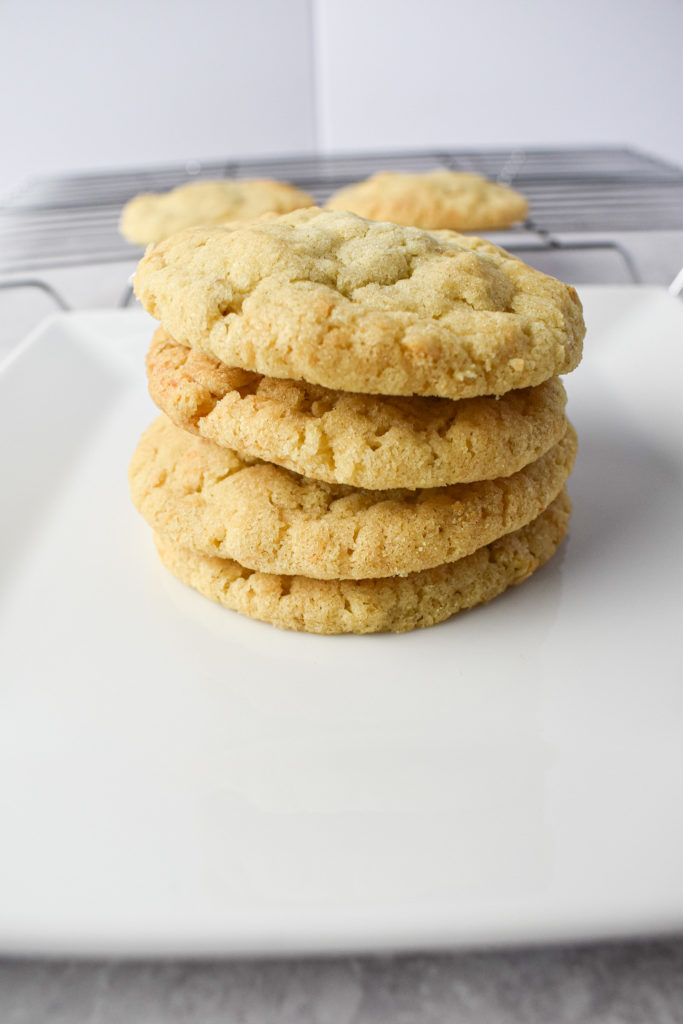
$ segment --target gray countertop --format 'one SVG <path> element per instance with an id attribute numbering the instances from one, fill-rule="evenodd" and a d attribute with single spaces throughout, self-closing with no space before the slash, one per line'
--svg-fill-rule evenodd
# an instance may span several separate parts
<path id="1" fill-rule="evenodd" d="M 585 947 L 386 958 L 189 963 L 177 962 L 138 963 L 110 961 L 96 963 L 28 961 L 0 961 L 0 1021 L 4 1024 L 221 1024 L 236 1022 L 246 1024 L 364 1024 L 446 1024 L 506 1024 L 513 1021 L 522 1024 L 622 1024 L 672 1024 L 683 1021 L 683 939 L 634 944 L 607 944 Z"/>

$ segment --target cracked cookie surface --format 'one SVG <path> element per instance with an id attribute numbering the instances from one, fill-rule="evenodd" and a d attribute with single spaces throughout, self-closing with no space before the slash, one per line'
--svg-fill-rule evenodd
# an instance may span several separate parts
<path id="1" fill-rule="evenodd" d="M 178 428 L 162 415 L 146 430 L 131 460 L 129 478 L 133 502 L 154 531 L 198 553 L 233 559 L 245 567 L 271 573 L 329 579 L 400 576 L 456 560 L 533 520 L 559 494 L 572 470 L 577 445 L 575 432 L 569 423 L 563 439 L 547 453 L 510 477 L 440 488 L 374 491 L 315 481 L 268 463 L 245 464 L 235 453 Z"/>
<path id="2" fill-rule="evenodd" d="M 456 401 L 440 398 L 371 396 L 327 389 L 301 381 L 281 380 L 227 367 L 213 357 L 178 344 L 160 327 L 155 333 L 147 358 L 149 390 L 154 401 L 177 425 L 246 456 L 272 462 L 315 479 L 373 489 L 434 487 L 511 475 L 555 445 L 565 433 L 565 390 L 557 377 L 533 388 L 511 391 L 500 398 L 484 397 Z"/>
<path id="3" fill-rule="evenodd" d="M 522 195 L 507 186 L 492 182 L 477 174 L 446 170 L 435 170 L 423 173 L 381 172 L 363 181 L 352 184 L 335 192 L 326 203 L 327 208 L 348 210 L 372 220 L 386 221 L 429 229 L 447 228 L 459 231 L 500 229 L 508 227 L 524 219 L 528 212 L 528 203 Z"/>
<path id="4" fill-rule="evenodd" d="M 119 226 L 121 234 L 129 241 L 141 245 L 158 242 L 181 230 L 194 225 L 223 223 L 227 221 L 252 219 L 269 212 L 284 213 L 295 209 L 314 205 L 314 199 L 304 191 L 286 183 L 267 179 L 225 180 L 191 182 L 164 193 L 143 193 L 130 200 L 123 208 Z"/>
<path id="5" fill-rule="evenodd" d="M 580 361 L 584 328 L 581 305 L 574 289 L 532 268 L 486 240 L 445 231 L 433 232 L 364 220 L 350 213 L 312 208 L 244 225 L 188 229 L 151 248 L 139 263 L 134 288 L 144 307 L 177 341 L 216 356 L 224 364 L 279 378 L 301 379 L 333 389 L 387 395 L 434 395 L 456 399 L 504 393 L 512 389 L 533 386 L 574 368 Z"/>
<path id="6" fill-rule="evenodd" d="M 164 565 L 183 582 L 193 587 L 206 597 L 247 616 L 287 629 L 327 634 L 350 633 L 400 632 L 434 625 L 467 608 L 490 601 L 509 587 L 521 583 L 553 555 L 567 532 L 571 507 L 566 491 L 562 491 L 546 510 L 527 525 L 484 546 L 462 559 L 401 578 L 365 580 L 319 580 L 298 576 L 273 575 L 251 571 L 234 561 L 198 555 L 157 535 L 157 549 Z"/>

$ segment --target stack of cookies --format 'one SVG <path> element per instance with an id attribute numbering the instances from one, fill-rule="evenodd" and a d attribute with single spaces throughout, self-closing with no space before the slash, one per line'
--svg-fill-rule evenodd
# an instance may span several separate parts
<path id="1" fill-rule="evenodd" d="M 568 529 L 570 507 L 565 488 L 576 454 L 576 435 L 564 415 L 565 393 L 558 376 L 579 364 L 584 327 L 576 292 L 482 239 L 365 220 L 349 212 L 309 209 L 244 224 L 188 229 L 150 249 L 138 268 L 134 285 L 144 307 L 160 322 L 147 358 L 150 393 L 163 413 L 145 432 L 129 467 L 132 499 L 154 531 L 161 560 L 180 579 L 233 610 L 287 628 L 322 633 L 402 631 L 434 624 L 465 608 L 485 602 L 528 577 L 554 553 Z"/>

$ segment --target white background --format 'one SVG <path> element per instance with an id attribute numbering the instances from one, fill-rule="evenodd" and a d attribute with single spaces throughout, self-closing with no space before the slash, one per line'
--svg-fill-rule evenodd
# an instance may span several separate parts
<path id="1" fill-rule="evenodd" d="M 112 5 L 79 0 L 57 4 L 49 0 L 3 0 L 0 4 L 0 190 L 6 190 L 28 175 L 240 156 L 441 146 L 451 148 L 597 143 L 627 143 L 683 164 L 682 73 L 683 5 L 680 0 L 625 3 L 621 0 L 577 0 L 561 7 L 543 0 L 471 2 L 440 0 L 191 0 L 122 0 Z"/>

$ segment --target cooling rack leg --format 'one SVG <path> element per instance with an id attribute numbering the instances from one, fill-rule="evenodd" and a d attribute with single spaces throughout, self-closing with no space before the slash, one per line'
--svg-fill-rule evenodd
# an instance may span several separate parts
<path id="1" fill-rule="evenodd" d="M 134 298 L 134 294 L 132 282 L 130 279 L 119 301 L 118 306 L 121 308 L 126 308 L 130 305 Z"/>
<path id="2" fill-rule="evenodd" d="M 629 251 L 618 242 L 611 240 L 588 240 L 572 242 L 558 239 L 542 228 L 538 227 L 531 219 L 527 219 L 524 225 L 526 229 L 535 233 L 541 241 L 527 243 L 521 242 L 517 244 L 511 243 L 506 247 L 512 252 L 521 252 L 556 251 L 554 252 L 571 251 L 610 250 L 617 253 L 623 261 L 634 284 L 643 283 L 637 267 Z"/>
<path id="3" fill-rule="evenodd" d="M 0 289 L 8 290 L 22 288 L 35 288 L 40 290 L 49 295 L 58 307 L 67 312 L 71 307 L 55 289 L 46 282 L 38 279 L 18 279 L 2 282 L 0 282 Z"/>

